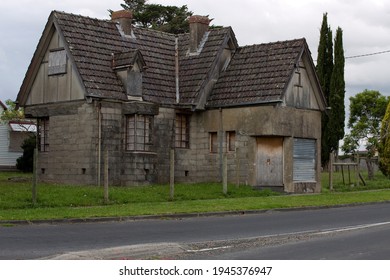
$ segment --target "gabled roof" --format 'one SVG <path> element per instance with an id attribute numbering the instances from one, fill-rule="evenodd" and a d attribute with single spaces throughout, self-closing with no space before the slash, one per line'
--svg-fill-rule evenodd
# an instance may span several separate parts
<path id="1" fill-rule="evenodd" d="M 294 40 L 241 47 L 237 50 L 229 66 L 219 79 L 208 101 L 207 105 L 211 107 L 228 106 L 244 104 L 254 104 L 280 102 L 297 63 L 303 51 L 306 47 L 306 43 L 305 39 Z"/>
<path id="2" fill-rule="evenodd" d="M 65 48 L 70 59 L 77 69 L 77 74 L 87 97 L 105 98 L 121 100 L 127 100 L 126 89 L 116 72 L 117 68 L 128 66 L 136 60 L 146 69 L 142 72 L 142 100 L 161 104 L 172 105 L 190 105 L 193 109 L 201 102 L 207 102 L 207 107 L 238 106 L 244 104 L 254 104 L 280 101 L 293 72 L 295 65 L 305 50 L 309 53 L 305 39 L 301 39 L 267 44 L 239 47 L 233 31 L 230 27 L 210 30 L 204 37 L 200 53 L 189 54 L 189 34 L 176 35 L 148 29 L 133 27 L 131 35 L 125 35 L 116 22 L 91 18 L 57 11 L 52 11 L 25 77 L 17 98 L 22 107 L 25 103 L 30 89 L 41 64 L 42 56 L 47 50 L 52 35 L 55 29 L 65 43 Z M 224 49 L 231 49 L 234 54 L 228 67 L 221 75 L 214 75 Z M 179 77 L 176 77 L 176 49 L 179 56 Z M 177 104 L 177 88 L 180 94 L 179 104 Z M 209 96 L 209 92 L 213 83 L 216 83 Z"/>
<path id="3" fill-rule="evenodd" d="M 124 35 L 113 21 L 96 19 L 57 11 L 53 11 L 44 30 L 50 30 L 53 24 L 67 44 L 66 48 L 69 52 L 77 68 L 87 96 L 127 100 L 125 88 L 113 69 L 113 56 L 124 52 L 131 56 L 135 51 L 139 51 L 147 69 L 143 73 L 143 100 L 163 104 L 176 104 L 175 48 L 176 35 L 148 29 L 133 27 L 131 36 Z M 196 56 L 187 56 L 189 34 L 180 35 L 179 43 L 180 55 L 180 90 L 184 96 L 180 100 L 184 103 L 194 103 L 203 82 L 207 79 L 207 75 L 218 54 L 219 49 L 223 43 L 226 35 L 233 36 L 230 28 L 210 31 L 208 39 L 201 54 Z M 30 84 L 37 69 L 30 66 L 18 96 L 19 101 L 23 100 L 22 95 L 28 94 L 28 87 L 26 81 L 30 80 Z M 43 41 L 49 39 L 42 36 L 31 64 L 38 58 L 39 49 L 45 45 Z"/>
<path id="4" fill-rule="evenodd" d="M 227 46 L 230 39 L 237 48 L 238 46 L 233 30 L 229 27 L 212 30 L 207 36 L 207 40 L 201 52 L 197 55 L 188 55 L 189 34 L 180 35 L 179 45 L 180 49 L 180 99 L 181 103 L 194 105 L 198 102 L 200 97 L 199 95 L 202 88 L 207 80 L 206 77 L 217 61 L 216 57 L 218 57 L 223 49 L 229 47 Z"/>

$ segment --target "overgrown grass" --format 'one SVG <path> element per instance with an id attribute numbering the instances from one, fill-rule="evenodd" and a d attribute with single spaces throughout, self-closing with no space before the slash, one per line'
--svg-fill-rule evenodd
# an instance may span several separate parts
<path id="1" fill-rule="evenodd" d="M 328 191 L 328 176 L 325 172 L 322 177 L 323 193 L 314 195 L 282 195 L 268 191 L 259 191 L 247 186 L 239 186 L 229 185 L 227 195 L 222 194 L 222 185 L 217 183 L 203 184 L 175 184 L 175 201 L 169 201 L 169 185 L 163 185 L 136 187 L 110 187 L 110 204 L 103 204 L 103 189 L 90 186 L 70 186 L 51 184 L 38 184 L 38 199 L 37 204 L 33 205 L 31 199 L 31 174 L 9 173 L 2 172 L 0 176 L 0 220 L 34 220 L 78 218 L 109 217 L 185 213 L 258 210 L 265 209 L 288 208 L 319 206 L 330 206 L 342 204 L 361 203 L 384 201 L 390 201 L 390 180 L 379 174 L 376 175 L 375 181 L 367 181 L 367 187 L 346 186 L 342 183 L 341 174 L 335 174 L 334 191 Z"/>
<path id="2" fill-rule="evenodd" d="M 53 184 L 40 183 L 38 187 L 38 197 L 36 205 L 32 205 L 32 192 L 31 175 L 16 173 L 0 173 L 0 210 L 12 209 L 46 207 L 86 207 L 100 205 L 104 205 L 103 196 L 103 189 L 92 186 L 72 186 Z M 248 186 L 241 186 L 229 185 L 227 195 L 222 194 L 222 185 L 218 183 L 202 183 L 200 184 L 175 184 L 175 192 L 174 201 L 185 201 L 215 199 L 235 198 L 246 197 L 261 197 L 279 194 L 268 190 L 257 191 Z M 131 187 L 109 187 L 109 204 L 149 203 L 169 201 L 169 185 L 151 185 L 153 186 Z"/>

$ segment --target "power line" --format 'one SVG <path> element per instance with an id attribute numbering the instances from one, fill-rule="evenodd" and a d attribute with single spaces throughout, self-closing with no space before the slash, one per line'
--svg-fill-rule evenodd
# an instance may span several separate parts
<path id="1" fill-rule="evenodd" d="M 377 55 L 386 53 L 390 53 L 390 50 L 385 50 L 387 51 L 384 51 L 372 53 L 357 55 L 353 56 L 345 57 L 345 59 L 350 59 L 364 57 Z"/>

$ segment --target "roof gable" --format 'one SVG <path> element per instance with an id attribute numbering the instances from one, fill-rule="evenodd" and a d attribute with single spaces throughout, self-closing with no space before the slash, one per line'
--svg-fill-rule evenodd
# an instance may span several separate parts
<path id="1" fill-rule="evenodd" d="M 286 88 L 291 78 L 292 73 L 299 58 L 306 44 L 304 39 L 295 40 L 248 46 L 239 48 L 235 54 L 229 66 L 219 79 L 208 101 L 207 105 L 211 107 L 229 106 L 249 104 L 256 104 L 277 102 L 281 102 Z"/>
<path id="2" fill-rule="evenodd" d="M 225 48 L 229 48 L 235 50 L 238 46 L 235 36 L 231 28 L 227 26 L 227 28 L 216 29 L 211 31 L 207 35 L 207 40 L 204 45 L 202 50 L 203 51 L 196 55 L 189 54 L 189 34 L 182 35 L 179 40 L 180 54 L 180 102 L 186 104 L 198 104 L 202 90 L 210 79 L 219 77 L 213 77 L 211 70 L 215 68 L 220 60 L 221 53 Z"/>

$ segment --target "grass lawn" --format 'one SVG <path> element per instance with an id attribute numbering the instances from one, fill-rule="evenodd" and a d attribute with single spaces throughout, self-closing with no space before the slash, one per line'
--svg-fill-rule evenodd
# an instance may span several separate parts
<path id="1" fill-rule="evenodd" d="M 227 195 L 222 195 L 222 185 L 217 183 L 203 184 L 175 184 L 175 201 L 169 201 L 169 185 L 163 185 L 136 187 L 110 187 L 110 203 L 104 204 L 103 200 L 103 189 L 90 186 L 70 186 L 50 184 L 38 184 L 38 202 L 33 206 L 31 198 L 31 174 L 27 174 L 8 172 L 0 172 L 0 221 L 19 220 L 37 220 L 71 218 L 116 217 L 181 213 L 195 213 L 229 211 L 237 211 L 316 206 L 329 206 L 342 204 L 361 203 L 381 201 L 390 201 L 390 180 L 378 173 L 374 181 L 366 181 L 368 186 L 346 186 L 342 183 L 341 174 L 336 173 L 333 192 L 328 190 L 328 175 L 324 173 L 322 179 L 323 193 L 313 195 L 281 195 L 267 190 L 263 191 L 254 190 L 250 187 L 229 185 Z"/>

